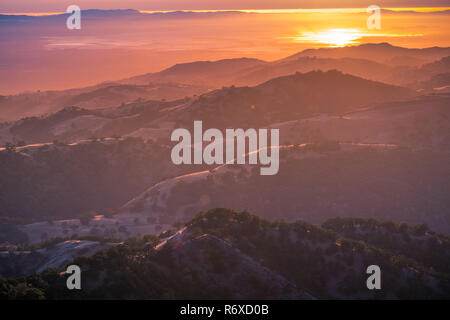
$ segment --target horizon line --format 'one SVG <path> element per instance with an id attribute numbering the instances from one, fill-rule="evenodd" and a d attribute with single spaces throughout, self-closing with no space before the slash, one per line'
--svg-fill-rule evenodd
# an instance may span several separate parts
<path id="1" fill-rule="evenodd" d="M 184 9 L 162 10 L 152 10 L 134 9 L 130 8 L 126 9 L 98 9 L 96 8 L 82 9 L 82 11 L 94 10 L 103 11 L 120 11 L 133 10 L 143 14 L 166 13 L 184 12 L 187 13 L 191 12 L 194 13 L 236 12 L 249 13 L 271 14 L 294 13 L 312 13 L 329 12 L 352 13 L 366 12 L 367 8 L 363 7 L 354 8 L 352 7 L 346 7 L 344 8 L 297 8 L 275 9 Z M 398 12 L 410 11 L 420 13 L 429 13 L 450 10 L 450 7 L 427 7 L 429 6 L 419 7 L 381 7 L 382 10 L 388 10 Z M 51 11 L 53 12 L 0 12 L 0 15 L 16 15 L 39 16 L 46 16 L 66 14 L 66 12 Z"/>

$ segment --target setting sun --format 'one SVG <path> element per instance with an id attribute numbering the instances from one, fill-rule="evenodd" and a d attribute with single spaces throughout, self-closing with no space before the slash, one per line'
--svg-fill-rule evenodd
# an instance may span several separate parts
<path id="1" fill-rule="evenodd" d="M 363 35 L 360 30 L 356 29 L 329 29 L 325 31 L 315 32 L 305 32 L 300 36 L 295 39 L 301 41 L 315 42 L 316 43 L 327 44 L 331 46 L 340 47 L 351 44 L 356 44 L 358 39 L 360 39 Z"/>

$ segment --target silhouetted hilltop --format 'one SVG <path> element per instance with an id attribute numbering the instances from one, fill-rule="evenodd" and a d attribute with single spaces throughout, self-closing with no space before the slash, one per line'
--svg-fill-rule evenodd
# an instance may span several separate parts
<path id="1" fill-rule="evenodd" d="M 236 127 L 255 127 L 265 126 L 273 123 L 302 118 L 318 114 L 338 114 L 356 110 L 376 103 L 410 98 L 416 95 L 412 90 L 363 79 L 332 70 L 327 72 L 315 71 L 303 74 L 299 73 L 292 75 L 276 78 L 254 87 L 228 87 L 202 95 L 184 108 L 174 112 L 167 117 L 188 126 L 194 119 L 202 119 L 208 126 L 221 128 L 232 125 Z"/>
<path id="2" fill-rule="evenodd" d="M 430 61 L 440 59 L 443 57 L 450 55 L 450 47 L 434 47 L 419 49 L 394 46 L 386 42 L 382 43 L 372 43 L 336 48 L 329 48 L 307 49 L 284 59 L 289 60 L 296 59 L 303 56 L 314 56 L 324 58 L 339 58 L 348 57 L 360 59 L 367 59 L 382 63 L 392 59 L 398 56 L 405 56 L 413 58 L 422 59 Z"/>
<path id="3" fill-rule="evenodd" d="M 319 298 L 358 299 L 423 299 L 448 297 L 450 287 L 448 273 L 437 273 L 430 267 L 422 264 L 421 255 L 409 256 L 400 255 L 361 240 L 365 233 L 355 239 L 342 237 L 335 232 L 300 221 L 293 223 L 269 222 L 246 212 L 237 213 L 227 209 L 215 209 L 198 215 L 179 230 L 153 237 L 148 236 L 131 239 L 123 244 L 100 252 L 91 257 L 79 257 L 72 262 L 83 269 L 83 290 L 66 290 L 65 277 L 58 274 L 59 269 L 49 269 L 38 275 L 10 280 L 0 278 L 0 298 L 17 298 L 78 299 L 82 298 L 113 299 L 305 299 Z M 382 265 L 383 279 L 383 291 L 366 290 L 366 267 L 372 264 Z M 448 260 L 449 251 L 437 248 L 426 256 L 440 256 Z M 420 244 L 421 239 L 412 236 L 410 245 Z M 424 230 L 420 236 L 427 236 L 430 231 Z M 386 235 L 390 236 L 392 232 L 386 229 Z"/>

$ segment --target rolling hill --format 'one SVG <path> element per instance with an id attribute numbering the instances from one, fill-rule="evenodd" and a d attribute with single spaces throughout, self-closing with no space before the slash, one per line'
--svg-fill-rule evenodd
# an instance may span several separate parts
<path id="1" fill-rule="evenodd" d="M 257 212 L 266 219 L 285 219 L 291 221 L 300 219 L 314 223 L 321 223 L 327 219 L 338 216 L 361 217 L 384 219 L 415 224 L 424 223 L 444 233 L 450 233 L 450 221 L 446 209 L 449 204 L 446 186 L 450 172 L 449 161 L 449 153 L 426 149 L 414 150 L 386 145 L 368 145 L 322 142 L 280 149 L 280 169 L 277 175 L 269 177 L 260 176 L 258 166 L 248 166 L 225 165 L 213 170 L 202 171 L 166 180 L 153 186 L 123 206 L 120 212 L 127 213 L 140 214 L 144 217 L 151 217 L 157 224 L 169 224 L 189 220 L 196 212 L 217 207 L 226 207 L 236 210 L 246 209 Z"/>
<path id="2" fill-rule="evenodd" d="M 72 262 L 83 269 L 82 290 L 66 291 L 64 272 L 60 274 L 58 269 L 48 269 L 38 275 L 8 279 L 0 278 L 0 297 L 12 299 L 78 299 L 82 298 L 99 299 L 312 299 L 428 299 L 448 298 L 450 288 L 448 273 L 433 271 L 436 263 L 433 259 L 448 260 L 448 239 L 426 228 L 403 225 L 399 236 L 403 239 L 409 239 L 409 245 L 436 249 L 424 255 L 433 258 L 431 264 L 421 264 L 422 255 L 416 252 L 411 256 L 409 251 L 404 255 L 371 244 L 372 232 L 362 229 L 351 238 L 345 238 L 330 229 L 346 225 L 351 226 L 352 220 L 329 221 L 322 228 L 300 221 L 295 223 L 269 222 L 246 212 L 236 212 L 226 209 L 215 209 L 197 215 L 182 228 L 156 237 L 144 237 L 131 239 L 123 244 L 99 252 L 91 257 L 78 257 Z M 383 271 L 382 291 L 366 289 L 366 267 L 372 264 L 380 265 Z M 370 224 L 372 228 L 384 229 L 385 236 L 396 236 L 398 226 L 392 223 L 372 220 Z M 437 240 L 446 243 L 436 246 Z"/>
<path id="3" fill-rule="evenodd" d="M 187 127 L 192 126 L 193 120 L 202 119 L 205 124 L 211 127 L 224 128 L 228 126 L 259 127 L 288 120 L 304 118 L 319 114 L 335 115 L 356 110 L 381 102 L 407 99 L 417 95 L 413 90 L 363 79 L 333 70 L 327 72 L 315 71 L 303 74 L 299 73 L 270 80 L 254 87 L 225 87 L 196 97 L 170 101 L 137 101 L 117 107 L 97 110 L 91 110 L 74 107 L 68 108 L 47 116 L 25 118 L 16 122 L 3 124 L 0 128 L 0 143 L 6 144 L 8 142 L 16 144 L 23 140 L 27 144 L 47 142 L 55 140 L 70 142 L 93 137 L 103 138 L 128 135 L 142 128 L 155 128 L 169 137 L 168 129 L 182 126 Z"/>
<path id="4" fill-rule="evenodd" d="M 65 107 L 77 107 L 89 109 L 112 107 L 141 100 L 154 100 L 158 99 L 173 100 L 201 94 L 227 86 L 255 86 L 276 77 L 286 76 L 295 72 L 301 72 L 337 70 L 367 79 L 396 85 L 409 86 L 415 89 L 430 88 L 424 82 L 450 70 L 446 59 L 450 54 L 450 48 L 439 48 L 411 49 L 392 46 L 386 43 L 367 44 L 342 48 L 329 48 L 306 50 L 280 60 L 269 62 L 248 58 L 225 59 L 216 61 L 197 61 L 175 65 L 159 72 L 140 75 L 116 81 L 103 83 L 90 87 L 60 91 L 30 92 L 14 95 L 0 96 L 0 119 L 10 121 L 19 119 L 23 117 L 38 116 L 55 112 Z"/>

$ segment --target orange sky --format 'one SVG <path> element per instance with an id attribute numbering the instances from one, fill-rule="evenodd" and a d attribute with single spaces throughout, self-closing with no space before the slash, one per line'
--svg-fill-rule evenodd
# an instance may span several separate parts
<path id="1" fill-rule="evenodd" d="M 227 58 L 250 57 L 271 61 L 282 58 L 308 48 L 350 45 L 365 43 L 388 42 L 396 46 L 415 47 L 450 46 L 450 21 L 448 13 L 430 13 L 388 12 L 382 14 L 381 30 L 368 30 L 366 23 L 368 15 L 363 9 L 356 13 L 351 11 L 316 10 L 312 12 L 307 10 L 275 13 L 214 15 L 199 14 L 194 17 L 176 16 L 154 19 L 148 14 L 137 20 L 133 17 L 120 20 L 83 17 L 82 30 L 66 30 L 64 18 L 59 22 L 39 18 L 8 24 L 5 20 L 0 29 L 0 74 L 0 94 L 32 90 L 62 89 L 95 84 L 102 81 L 115 80 L 149 72 L 156 72 L 178 63 L 200 60 L 215 60 Z"/>

